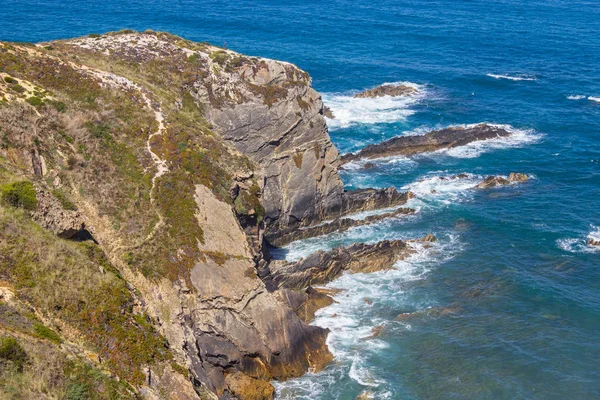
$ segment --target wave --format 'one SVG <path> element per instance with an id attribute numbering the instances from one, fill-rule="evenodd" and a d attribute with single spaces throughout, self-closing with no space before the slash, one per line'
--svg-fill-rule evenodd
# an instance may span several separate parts
<path id="1" fill-rule="evenodd" d="M 588 97 L 584 95 L 568 95 L 567 98 L 569 100 L 580 100 L 585 99 Z"/>
<path id="2" fill-rule="evenodd" d="M 595 102 L 600 103 L 600 97 L 590 96 L 588 96 L 588 100 L 591 101 Z"/>
<path id="3" fill-rule="evenodd" d="M 536 143 L 544 136 L 532 129 L 520 129 L 504 124 L 494 124 L 486 123 L 486 124 L 504 129 L 510 132 L 510 136 L 472 142 L 463 146 L 447 149 L 443 149 L 430 153 L 426 153 L 418 157 L 431 157 L 431 155 L 444 155 L 456 158 L 474 158 L 486 152 L 495 150 L 511 148 L 516 148 L 531 144 Z M 461 126 L 469 128 L 479 124 L 470 124 Z"/>
<path id="4" fill-rule="evenodd" d="M 512 75 L 506 74 L 496 74 L 488 73 L 487 76 L 496 79 L 502 79 L 514 81 L 536 81 L 537 79 L 538 78 L 534 75 L 524 74 L 516 74 Z"/>
<path id="5" fill-rule="evenodd" d="M 484 179 L 484 176 L 467 173 L 462 173 L 450 176 L 443 176 L 437 175 L 424 177 L 415 182 L 406 185 L 401 188 L 404 190 L 409 190 L 416 194 L 418 198 L 427 200 L 440 202 L 444 204 L 453 204 L 459 201 L 469 198 L 474 194 L 471 190 Z"/>
<path id="6" fill-rule="evenodd" d="M 577 238 L 566 238 L 558 239 L 556 242 L 557 247 L 567 252 L 574 253 L 593 253 L 600 252 L 600 246 L 588 244 L 589 240 L 600 241 L 600 227 L 592 225 L 591 226 L 592 231 L 588 234 L 586 238 L 581 237 Z"/>
<path id="7" fill-rule="evenodd" d="M 275 384 L 278 399 L 309 399 L 320 398 L 326 393 L 330 394 L 340 389 L 340 383 L 345 379 L 350 379 L 366 389 L 376 398 L 394 398 L 392 384 L 385 379 L 385 368 L 381 368 L 371 359 L 378 358 L 384 352 L 389 351 L 389 345 L 385 338 L 386 332 L 398 330 L 411 330 L 410 326 L 390 320 L 388 309 L 409 308 L 422 309 L 432 306 L 430 299 L 411 300 L 406 283 L 424 280 L 429 273 L 441 263 L 455 256 L 462 248 L 459 237 L 450 233 L 439 235 L 439 241 L 433 244 L 413 243 L 408 244 L 416 251 L 409 257 L 396 263 L 392 270 L 369 273 L 346 274 L 324 286 L 330 289 L 342 289 L 334 297 L 335 302 L 330 306 L 317 311 L 313 324 L 330 330 L 327 340 L 327 344 L 336 361 L 318 374 L 309 374 L 297 379 Z M 384 332 L 379 336 L 372 337 L 375 330 Z"/>
<path id="8" fill-rule="evenodd" d="M 409 108 L 425 97 L 426 91 L 424 86 L 409 82 L 384 83 L 390 85 L 404 85 L 413 87 L 420 92 L 413 96 L 401 96 L 395 97 L 387 96 L 372 98 L 353 98 L 355 92 L 347 94 L 334 94 L 336 93 L 323 94 L 323 101 L 325 105 L 331 109 L 335 117 L 334 119 L 326 118 L 328 125 L 331 129 L 345 128 L 357 124 L 367 124 L 392 123 L 406 120 L 406 118 L 415 112 Z"/>

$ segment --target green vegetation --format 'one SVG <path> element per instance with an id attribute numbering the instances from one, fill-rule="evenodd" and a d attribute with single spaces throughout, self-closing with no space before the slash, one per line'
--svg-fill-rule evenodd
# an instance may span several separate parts
<path id="1" fill-rule="evenodd" d="M 32 183 L 28 181 L 21 181 L 7 184 L 0 186 L 0 195 L 3 201 L 14 207 L 18 207 L 30 210 L 35 210 L 37 206 L 37 199 L 35 189 Z"/>
<path id="2" fill-rule="evenodd" d="M 10 336 L 2 336 L 0 339 L 0 367 L 1 365 L 1 361 L 4 360 L 12 362 L 14 369 L 18 372 L 22 372 L 25 363 L 27 359 L 27 355 L 24 350 L 21 346 L 16 339 Z"/>
<path id="3" fill-rule="evenodd" d="M 35 107 L 39 107 L 44 104 L 44 101 L 39 97 L 35 96 L 31 96 L 26 99 L 26 102 Z"/>
<path id="4" fill-rule="evenodd" d="M 35 323 L 34 326 L 34 331 L 37 336 L 41 338 L 49 340 L 54 343 L 59 344 L 63 341 L 62 340 L 58 334 L 49 328 L 44 325 L 40 323 Z"/>
<path id="5" fill-rule="evenodd" d="M 9 84 L 18 84 L 18 80 L 15 79 L 9 76 L 6 76 L 4 79 L 5 82 Z"/>

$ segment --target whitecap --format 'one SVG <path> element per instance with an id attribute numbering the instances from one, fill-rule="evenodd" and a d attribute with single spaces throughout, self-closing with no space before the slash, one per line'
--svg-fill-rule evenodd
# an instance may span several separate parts
<path id="1" fill-rule="evenodd" d="M 472 189 L 480 183 L 484 178 L 484 176 L 467 173 L 460 173 L 452 176 L 430 175 L 425 176 L 414 182 L 406 185 L 401 188 L 404 190 L 409 190 L 414 193 L 420 198 L 445 204 L 453 204 L 458 201 L 465 200 L 472 197 L 473 193 L 470 189 Z"/>
<path id="2" fill-rule="evenodd" d="M 591 101 L 595 102 L 600 103 L 600 97 L 590 96 L 589 95 L 588 100 Z"/>
<path id="3" fill-rule="evenodd" d="M 496 79 L 502 79 L 514 81 L 536 81 L 537 79 L 538 78 L 534 75 L 524 74 L 496 74 L 488 73 L 487 76 Z"/>
<path id="4" fill-rule="evenodd" d="M 410 96 L 385 96 L 373 98 L 354 98 L 353 95 L 357 92 L 347 93 L 331 93 L 323 94 L 323 101 L 325 105 L 331 109 L 335 117 L 334 119 L 326 118 L 328 125 L 331 129 L 345 128 L 357 124 L 365 124 L 392 123 L 406 120 L 406 118 L 415 112 L 409 108 L 424 98 L 426 94 L 424 86 L 409 82 L 394 82 L 385 84 L 390 85 L 404 85 L 412 87 L 418 90 L 417 94 Z"/>
<path id="5" fill-rule="evenodd" d="M 586 99 L 586 96 L 584 95 L 568 95 L 567 98 L 569 100 L 579 100 Z"/>
<path id="6" fill-rule="evenodd" d="M 600 227 L 592 225 L 591 226 L 592 231 L 588 234 L 586 238 L 581 237 L 577 238 L 566 238 L 558 239 L 556 242 L 557 247 L 565 251 L 573 253 L 591 253 L 600 252 L 600 246 L 588 244 L 589 240 L 600 241 Z"/>

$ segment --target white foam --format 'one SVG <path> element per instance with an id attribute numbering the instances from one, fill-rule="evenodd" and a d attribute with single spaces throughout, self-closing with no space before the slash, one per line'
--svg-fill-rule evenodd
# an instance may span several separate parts
<path id="1" fill-rule="evenodd" d="M 488 73 L 487 76 L 490 77 L 497 79 L 502 79 L 514 81 L 536 81 L 537 79 L 538 78 L 534 75 L 524 74 L 512 74 L 514 75 L 506 74 L 496 74 Z"/>
<path id="2" fill-rule="evenodd" d="M 334 362 L 323 371 L 317 374 L 309 374 L 297 379 L 275 384 L 278 399 L 302 399 L 311 400 L 317 398 L 341 398 L 335 392 L 343 379 L 350 379 L 367 389 L 377 398 L 391 398 L 392 394 L 388 382 L 383 376 L 384 370 L 380 369 L 369 360 L 390 347 L 385 338 L 386 332 L 398 329 L 409 330 L 407 326 L 378 316 L 375 306 L 403 307 L 403 305 L 420 309 L 432 306 L 426 298 L 415 305 L 406 290 L 407 282 L 423 280 L 430 271 L 441 263 L 453 257 L 462 249 L 458 236 L 449 234 L 439 236 L 439 241 L 435 243 L 408 243 L 416 252 L 404 260 L 398 261 L 391 270 L 372 273 L 345 274 L 324 287 L 331 289 L 343 289 L 334 296 L 335 301 L 332 305 L 317 311 L 314 324 L 330 330 L 326 343 L 334 356 Z M 378 337 L 372 337 L 375 328 L 384 330 Z"/>
<path id="3" fill-rule="evenodd" d="M 583 95 L 568 95 L 567 98 L 569 100 L 579 100 L 586 99 L 587 96 Z"/>
<path id="4" fill-rule="evenodd" d="M 470 189 L 472 189 L 482 181 L 484 177 L 480 175 L 475 175 L 467 173 L 464 173 L 451 176 L 428 175 L 412 183 L 402 187 L 403 190 L 409 190 L 417 195 L 421 199 L 431 200 L 447 204 L 453 204 L 459 201 L 465 200 L 471 197 L 473 193 Z"/>
<path id="5" fill-rule="evenodd" d="M 508 131 L 512 134 L 509 136 L 471 142 L 465 145 L 449 149 L 444 149 L 429 153 L 424 153 L 422 156 L 428 157 L 432 155 L 444 155 L 459 158 L 473 158 L 477 157 L 483 153 L 494 150 L 520 147 L 537 142 L 544 136 L 532 129 L 518 129 L 506 124 L 495 124 L 485 123 L 485 124 L 501 128 Z M 461 125 L 466 128 L 470 128 L 480 124 L 470 124 L 468 125 Z"/>
<path id="6" fill-rule="evenodd" d="M 365 124 L 392 123 L 402 121 L 415 112 L 409 108 L 424 98 L 426 94 L 424 86 L 409 82 L 394 82 L 385 84 L 398 86 L 403 85 L 413 87 L 418 90 L 417 94 L 409 96 L 385 96 L 373 98 L 354 98 L 353 96 L 356 92 L 343 94 L 335 93 L 323 94 L 323 101 L 332 111 L 335 117 L 334 119 L 327 118 L 328 125 L 331 129 L 344 128 L 357 124 Z"/>
<path id="7" fill-rule="evenodd" d="M 588 240 L 600 241 L 600 227 L 592 225 L 591 226 L 592 231 L 588 234 L 586 238 L 578 237 L 580 238 L 564 238 L 556 240 L 557 247 L 565 251 L 573 253 L 593 253 L 600 252 L 600 246 L 588 244 Z"/>
<path id="8" fill-rule="evenodd" d="M 589 95 L 588 100 L 591 101 L 595 102 L 600 103 L 600 97 L 590 96 Z"/>

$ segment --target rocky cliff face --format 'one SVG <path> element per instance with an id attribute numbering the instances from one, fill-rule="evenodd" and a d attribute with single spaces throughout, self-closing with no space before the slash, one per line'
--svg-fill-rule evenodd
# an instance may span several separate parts
<path id="1" fill-rule="evenodd" d="M 133 396 L 176 399 L 217 398 L 263 399 L 273 397 L 272 379 L 285 379 L 323 368 L 332 358 L 325 344 L 326 330 L 306 324 L 315 307 L 298 315 L 298 299 L 304 296 L 321 305 L 323 299 L 311 291 L 299 296 L 264 283 L 257 272 L 270 270 L 265 240 L 285 233 L 281 244 L 295 239 L 295 228 L 307 227 L 302 236 L 327 233 L 329 228 L 310 227 L 326 219 L 334 219 L 332 227 L 348 229 L 350 222 L 339 218 L 349 213 L 404 204 L 411 196 L 392 189 L 345 192 L 337 171 L 340 158 L 327 133 L 320 96 L 311 88 L 309 76 L 292 64 L 242 55 L 202 43 L 193 43 L 165 33 L 128 31 L 35 45 L 0 43 L 0 187 L 20 188 L 15 182 L 33 182 L 37 200 L 31 210 L 20 210 L 24 202 L 1 202 L 0 283 L 16 302 L 26 299 L 40 320 L 54 330 L 58 341 L 72 344 L 78 362 L 88 366 L 93 352 L 93 367 L 106 372 L 108 378 L 126 382 L 122 390 Z M 53 286 L 51 254 L 65 254 L 70 266 L 84 259 L 90 270 L 85 281 L 66 273 L 63 284 L 73 288 L 71 298 L 81 299 L 78 307 L 50 291 Z M 367 248 L 350 255 L 340 250 L 341 259 L 322 258 L 323 269 L 344 270 L 346 262 L 362 266 L 358 252 L 387 265 L 406 250 L 402 242 Z M 0 318 L 2 334 L 22 336 L 30 349 L 38 339 L 29 329 L 19 329 Z M 99 287 L 120 300 L 94 303 Z M 47 391 L 58 396 L 67 389 L 49 384 Z M 302 282 L 312 282 L 306 270 L 320 267 L 302 268 Z M 286 281 L 284 272 L 288 266 L 278 271 L 276 280 Z M 14 302 L 15 315 L 29 315 Z M 40 242 L 53 251 L 41 254 Z M 54 346 L 52 350 L 63 357 L 64 349 Z M 30 267 L 42 272 L 31 277 Z M 89 390 L 106 384 L 98 381 Z M 63 370 L 64 384 L 70 384 Z"/>

